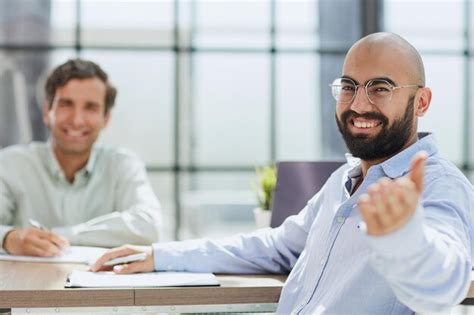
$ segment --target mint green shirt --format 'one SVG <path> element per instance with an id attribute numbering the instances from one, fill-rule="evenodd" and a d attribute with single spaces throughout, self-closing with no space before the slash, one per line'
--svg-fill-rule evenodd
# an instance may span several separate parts
<path id="1" fill-rule="evenodd" d="M 0 150 L 0 244 L 3 244 L 5 234 L 14 227 L 29 227 L 29 219 L 33 219 L 55 232 L 67 238 L 74 245 L 113 247 L 127 243 L 138 244 L 149 244 L 158 240 L 161 212 L 159 201 L 153 192 L 146 174 L 145 166 L 136 156 L 125 150 L 98 146 L 94 147 L 90 158 L 86 166 L 75 174 L 73 183 L 68 182 L 54 154 L 50 143 L 33 142 L 27 145 L 17 145 Z"/>

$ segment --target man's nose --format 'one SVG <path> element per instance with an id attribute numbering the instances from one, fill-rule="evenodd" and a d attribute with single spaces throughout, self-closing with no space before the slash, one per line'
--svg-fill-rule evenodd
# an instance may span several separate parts
<path id="1" fill-rule="evenodd" d="M 366 94 L 365 87 L 363 86 L 358 86 L 358 87 L 355 93 L 356 93 L 353 100 L 352 100 L 350 109 L 358 113 L 363 113 L 373 111 L 373 106 L 370 102 Z"/>
<path id="2" fill-rule="evenodd" d="M 82 126 L 85 122 L 86 120 L 84 111 L 80 109 L 76 109 L 73 113 L 72 121 L 74 126 Z"/>

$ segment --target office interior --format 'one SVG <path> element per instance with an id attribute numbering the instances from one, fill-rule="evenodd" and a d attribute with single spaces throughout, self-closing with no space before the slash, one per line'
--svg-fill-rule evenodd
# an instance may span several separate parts
<path id="1" fill-rule="evenodd" d="M 343 160 L 346 150 L 334 121 L 335 104 L 328 86 L 340 73 L 345 52 L 356 40 L 367 34 L 379 31 L 390 31 L 402 35 L 419 50 L 425 63 L 427 84 L 433 91 L 432 105 L 427 115 L 419 120 L 419 130 L 435 133 L 441 153 L 454 162 L 474 184 L 474 3 L 470 0 L 240 0 L 234 1 L 210 0 L 0 0 L 0 147 L 45 140 L 49 137 L 41 116 L 44 79 L 49 70 L 70 58 L 82 57 L 97 62 L 109 73 L 111 80 L 118 88 L 118 96 L 110 124 L 99 139 L 101 143 L 125 147 L 135 152 L 145 161 L 149 177 L 162 205 L 164 226 L 162 241 L 206 236 L 215 237 L 256 230 L 252 211 L 257 203 L 254 188 L 256 180 L 255 167 L 282 161 Z"/>

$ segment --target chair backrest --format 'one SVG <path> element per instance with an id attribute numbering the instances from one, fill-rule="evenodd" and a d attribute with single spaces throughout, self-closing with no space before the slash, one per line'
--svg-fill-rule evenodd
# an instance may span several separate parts
<path id="1" fill-rule="evenodd" d="M 297 213 L 304 208 L 308 200 L 316 194 L 322 187 L 331 174 L 345 162 L 338 161 L 319 161 L 303 162 L 285 161 L 277 163 L 277 181 L 273 197 L 272 208 L 271 227 L 277 227 L 289 216 Z"/>

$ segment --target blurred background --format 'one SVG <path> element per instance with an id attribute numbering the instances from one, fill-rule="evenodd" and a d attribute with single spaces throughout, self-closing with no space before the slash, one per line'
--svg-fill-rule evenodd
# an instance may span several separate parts
<path id="1" fill-rule="evenodd" d="M 70 58 L 80 57 L 96 61 L 107 71 L 119 92 L 111 123 L 101 138 L 100 142 L 126 147 L 136 152 L 146 163 L 150 179 L 163 207 L 165 226 L 162 238 L 166 240 L 205 236 L 221 236 L 255 229 L 252 210 L 257 205 L 253 189 L 256 166 L 283 160 L 342 160 L 346 151 L 334 121 L 335 104 L 328 86 L 340 73 L 345 52 L 356 40 L 367 34 L 379 31 L 391 31 L 402 35 L 420 51 L 425 63 L 427 83 L 433 90 L 433 101 L 429 112 L 420 122 L 420 130 L 434 132 L 442 153 L 455 163 L 474 181 L 474 3 L 470 0 L 286 0 L 218 1 L 162 0 L 0 0 L 0 147 L 46 139 L 48 135 L 41 118 L 44 78 L 51 69 Z"/>

